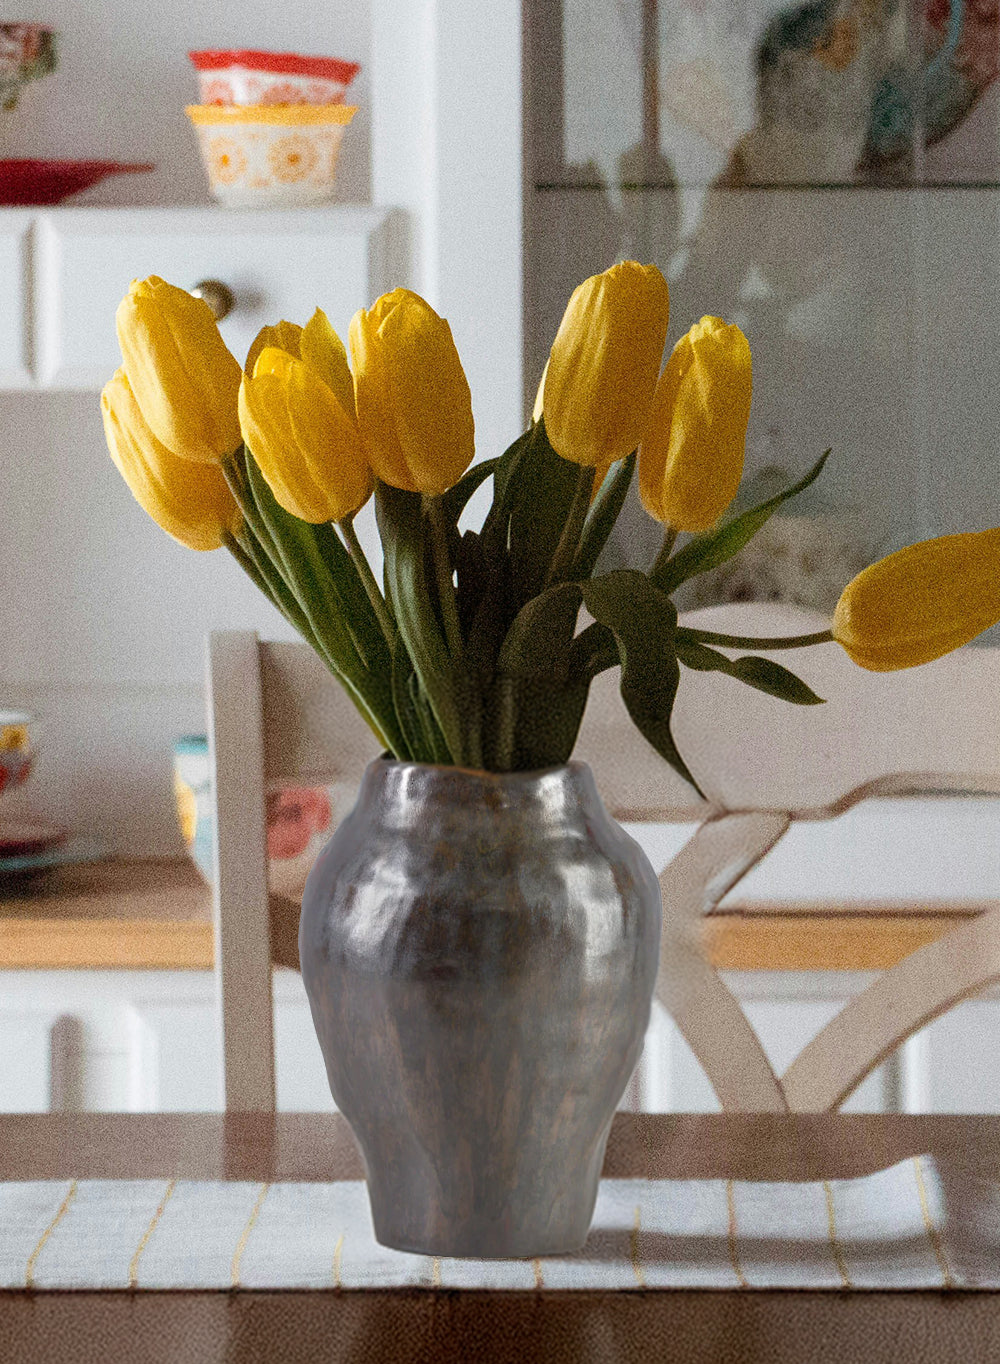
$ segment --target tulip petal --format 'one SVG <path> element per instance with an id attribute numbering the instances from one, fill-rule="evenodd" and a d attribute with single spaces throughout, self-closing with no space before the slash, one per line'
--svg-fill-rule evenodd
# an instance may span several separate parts
<path id="1" fill-rule="evenodd" d="M 278 503 L 289 513 L 314 524 L 340 520 L 358 510 L 372 493 L 371 473 L 363 458 L 357 428 L 332 391 L 306 363 L 274 348 L 264 348 L 257 360 L 253 377 L 244 377 L 238 396 L 239 419 L 245 442 Z"/>
<path id="2" fill-rule="evenodd" d="M 456 350 L 449 325 L 416 295 L 409 295 L 391 310 L 379 327 L 379 343 L 384 352 L 385 376 L 392 398 L 397 436 L 411 477 L 420 491 L 431 494 L 443 493 L 461 477 L 474 456 L 474 426 L 469 385 Z"/>
<path id="3" fill-rule="evenodd" d="M 706 531 L 718 520 L 735 495 L 742 476 L 746 434 L 751 404 L 752 378 L 750 347 L 741 329 L 707 315 L 679 340 L 658 382 L 649 425 L 639 453 L 639 493 L 644 507 L 654 518 L 675 529 L 688 532 Z"/>
<path id="4" fill-rule="evenodd" d="M 277 324 L 263 327 L 260 331 L 249 349 L 244 367 L 244 373 L 253 376 L 257 360 L 264 348 L 274 348 L 282 350 L 295 358 L 301 358 L 300 344 L 303 328 L 296 324 L 281 320 Z"/>
<path id="5" fill-rule="evenodd" d="M 355 414 L 354 383 L 348 363 L 347 354 L 343 343 L 323 311 L 317 308 L 301 334 L 301 358 L 314 369 L 336 396 L 345 413 L 353 418 Z"/>
<path id="6" fill-rule="evenodd" d="M 145 420 L 123 369 L 119 369 L 102 391 L 101 404 L 106 440 L 113 460 L 140 506 L 172 537 L 192 550 L 207 551 L 222 547 L 223 533 L 238 534 L 243 520 L 221 471 L 217 467 L 179 458 L 158 441 Z"/>
<path id="7" fill-rule="evenodd" d="M 834 612 L 832 635 L 857 665 L 873 671 L 889 671 L 915 666 L 934 660 L 967 643 L 1000 620 L 1000 528 L 934 538 L 906 547 L 866 568 L 846 586 Z"/>
<path id="8" fill-rule="evenodd" d="M 216 463 L 239 447 L 240 437 L 235 405 L 242 369 L 225 346 L 208 303 L 153 276 L 144 281 L 134 281 L 115 314 L 125 373 L 146 422 L 160 442 L 179 457 L 202 463 Z"/>
<path id="9" fill-rule="evenodd" d="M 669 288 L 658 268 L 627 261 L 585 281 L 573 293 L 553 344 L 543 381 L 543 408 L 547 432 L 552 445 L 562 457 L 582 465 L 605 466 L 625 457 L 638 447 L 648 423 L 669 321 Z"/>
<path id="10" fill-rule="evenodd" d="M 418 489 L 408 469 L 396 430 L 383 359 L 377 336 L 378 316 L 377 304 L 371 311 L 359 310 L 350 323 L 349 340 L 354 380 L 357 417 L 365 455 L 375 475 L 379 480 L 399 489 L 414 492 Z"/>

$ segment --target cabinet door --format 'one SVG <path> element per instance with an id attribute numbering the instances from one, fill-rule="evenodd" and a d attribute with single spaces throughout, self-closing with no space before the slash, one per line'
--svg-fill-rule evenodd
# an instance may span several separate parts
<path id="1" fill-rule="evenodd" d="M 21 389 L 32 386 L 30 320 L 30 239 L 32 215 L 28 212 L 5 210 L 0 213 L 0 389 Z"/>
<path id="2" fill-rule="evenodd" d="M 0 1012 L 0 1112 L 45 1112 L 51 1108 L 51 1052 L 54 1011 L 43 1006 L 37 1009 L 3 1007 Z"/>
<path id="3" fill-rule="evenodd" d="M 39 215 L 37 225 L 36 270 L 37 370 L 42 387 L 75 390 L 100 389 L 121 362 L 115 331 L 115 311 L 133 279 L 156 275 L 185 288 L 211 278 L 231 288 L 236 306 L 220 325 L 225 340 L 241 363 L 259 327 L 283 318 L 303 324 L 319 305 L 344 339 L 352 313 L 392 286 L 394 221 L 391 211 L 350 206 L 310 211 L 232 212 L 214 208 L 175 210 L 64 210 Z"/>

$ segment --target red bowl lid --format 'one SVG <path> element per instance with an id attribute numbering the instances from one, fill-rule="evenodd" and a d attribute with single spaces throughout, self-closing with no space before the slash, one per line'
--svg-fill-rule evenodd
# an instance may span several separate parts
<path id="1" fill-rule="evenodd" d="M 254 50 L 204 50 L 188 52 L 189 58 L 198 70 L 207 71 L 239 66 L 258 71 L 326 78 L 344 83 L 350 82 L 360 70 L 360 64 L 335 58 L 306 56 L 293 53 L 278 53 Z"/>

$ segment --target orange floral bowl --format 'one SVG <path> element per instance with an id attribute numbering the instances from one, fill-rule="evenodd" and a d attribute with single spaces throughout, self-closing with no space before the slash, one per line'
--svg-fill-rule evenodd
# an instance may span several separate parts
<path id="1" fill-rule="evenodd" d="M 304 206 L 327 201 L 334 197 L 337 165 L 344 128 L 352 121 L 357 106 L 331 104 L 323 105 L 189 105 L 186 111 L 196 130 L 212 194 L 222 204 L 235 208 Z"/>

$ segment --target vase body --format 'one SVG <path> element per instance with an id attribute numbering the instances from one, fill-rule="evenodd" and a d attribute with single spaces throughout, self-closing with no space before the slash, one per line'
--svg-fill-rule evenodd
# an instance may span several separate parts
<path id="1" fill-rule="evenodd" d="M 514 1257 L 567 1252 L 581 1247 L 589 1230 L 610 1123 L 641 1052 L 657 972 L 661 913 L 658 881 L 641 848 L 605 813 L 588 766 L 576 762 L 540 772 L 499 774 L 381 759 L 366 768 L 357 803 L 321 853 L 306 883 L 300 926 L 300 964 L 334 1099 L 351 1125 L 364 1157 L 376 1238 L 394 1248 L 445 1256 Z"/>

